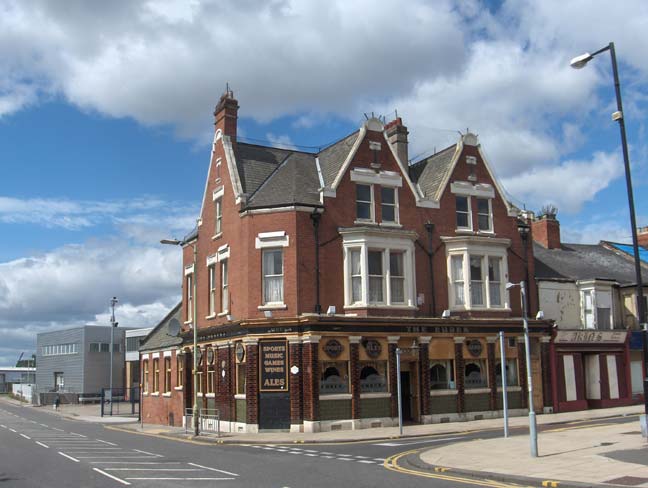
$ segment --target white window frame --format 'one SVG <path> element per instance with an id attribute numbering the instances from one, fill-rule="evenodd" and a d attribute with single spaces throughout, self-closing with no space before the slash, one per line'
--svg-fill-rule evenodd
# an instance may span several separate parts
<path id="1" fill-rule="evenodd" d="M 375 202 L 374 185 L 372 184 L 361 182 L 356 182 L 355 195 L 355 222 L 360 223 L 375 223 Z M 357 209 L 358 202 L 365 203 L 369 203 L 370 209 L 370 218 L 368 219 L 359 217 Z M 364 200 L 358 200 L 357 193 L 357 187 L 361 185 L 364 186 L 368 186 L 370 190 L 370 201 L 368 202 Z"/>
<path id="2" fill-rule="evenodd" d="M 208 282 L 209 286 L 208 307 L 208 317 L 214 317 L 216 313 L 216 280 L 216 271 L 217 267 L 216 263 L 211 263 L 213 264 L 208 265 Z"/>
<path id="3" fill-rule="evenodd" d="M 284 280 L 285 272 L 284 253 L 282 247 L 276 248 L 267 248 L 262 250 L 261 257 L 262 281 L 262 304 L 265 306 L 275 306 L 277 305 L 284 306 L 284 286 L 285 282 Z M 265 283 L 267 278 L 276 278 L 281 276 L 281 301 L 268 301 L 265 295 Z M 281 252 L 282 272 L 280 275 L 273 274 L 271 275 L 266 273 L 265 264 L 265 254 L 271 252 Z"/>
<path id="4" fill-rule="evenodd" d="M 450 309 L 458 311 L 465 310 L 493 310 L 510 311 L 509 295 L 505 287 L 508 280 L 508 269 L 507 250 L 511 240 L 479 237 L 455 237 L 442 239 L 446 244 L 446 262 Z M 472 305 L 470 255 L 482 257 L 481 267 L 482 271 L 482 284 L 484 291 L 484 305 Z M 488 263 L 490 258 L 500 258 L 500 280 L 499 284 L 501 305 L 491 305 Z M 452 256 L 463 255 L 463 276 L 464 304 L 457 304 L 451 264 Z M 484 242 L 486 238 L 489 242 Z"/>
<path id="5" fill-rule="evenodd" d="M 343 238 L 344 284 L 345 309 L 368 308 L 416 309 L 415 257 L 414 242 L 415 234 L 405 233 L 396 237 L 384 234 L 391 231 L 371 231 L 348 229 L 342 230 Z M 368 254 L 370 250 L 382 252 L 383 278 L 383 302 L 379 303 L 369 302 Z M 389 256 L 391 252 L 403 253 L 404 290 L 404 303 L 393 303 L 391 299 L 391 281 Z M 360 264 L 362 289 L 360 301 L 353 301 L 352 292 L 352 277 L 351 254 L 353 250 L 360 250 Z"/>
<path id="6" fill-rule="evenodd" d="M 468 195 L 455 195 L 455 225 L 457 230 L 466 231 L 473 231 L 473 223 L 472 206 L 471 197 Z M 459 213 L 456 202 L 456 198 L 466 198 L 467 204 L 467 214 L 468 226 L 459 226 L 457 220 L 457 216 Z M 463 210 L 461 213 L 464 214 Z"/>
<path id="7" fill-rule="evenodd" d="M 194 292 L 193 287 L 194 273 L 192 272 L 186 274 L 185 277 L 187 303 L 186 318 L 185 323 L 191 323 L 193 320 L 193 301 L 195 298 L 193 295 Z"/>
<path id="8" fill-rule="evenodd" d="M 381 225 L 388 226 L 400 226 L 399 209 L 399 194 L 398 187 L 394 187 L 383 185 L 381 188 Z M 384 221 L 382 209 L 384 205 L 382 198 L 382 189 L 391 189 L 394 193 L 394 204 L 386 204 L 394 207 L 394 221 Z"/>
<path id="9" fill-rule="evenodd" d="M 221 281 L 221 313 L 218 315 L 223 315 L 229 313 L 229 267 L 228 263 L 229 259 L 220 259 L 221 265 L 220 273 Z"/>
<path id="10" fill-rule="evenodd" d="M 477 197 L 477 231 L 481 233 L 494 233 L 494 223 L 492 207 L 492 199 L 483 197 Z M 486 229 L 480 229 L 479 224 L 479 216 L 484 214 L 479 214 L 479 200 L 487 200 L 488 204 L 488 219 L 489 227 Z"/>

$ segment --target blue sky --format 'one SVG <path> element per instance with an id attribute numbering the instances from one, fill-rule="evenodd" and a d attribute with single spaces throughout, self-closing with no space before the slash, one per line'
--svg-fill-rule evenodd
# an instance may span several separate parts
<path id="1" fill-rule="evenodd" d="M 180 237 L 192 227 L 200 205 L 209 156 L 214 106 L 228 81 L 240 102 L 239 133 L 243 139 L 275 144 L 324 145 L 356 129 L 367 112 L 392 117 L 396 109 L 410 130 L 410 155 L 424 155 L 453 143 L 466 127 L 479 134 L 483 147 L 513 202 L 535 211 L 547 202 L 558 205 L 564 240 L 572 242 L 629 241 L 630 233 L 618 127 L 609 117 L 615 109 L 609 57 L 604 53 L 579 72 L 568 67 L 570 58 L 615 40 L 619 57 L 639 225 L 648 225 L 648 148 L 646 144 L 648 5 L 640 0 L 611 5 L 606 1 L 411 1 L 406 10 L 380 9 L 375 2 L 291 2 L 127 1 L 60 5 L 50 1 L 24 2 L 0 0 L 0 236 L 0 331 L 6 339 L 0 346 L 0 364 L 11 365 L 20 352 L 34 350 L 35 332 L 85 323 L 108 323 L 109 297 L 118 295 L 121 325 L 152 326 L 179 300 L 180 258 L 178 249 L 159 246 L 160 237 Z"/>

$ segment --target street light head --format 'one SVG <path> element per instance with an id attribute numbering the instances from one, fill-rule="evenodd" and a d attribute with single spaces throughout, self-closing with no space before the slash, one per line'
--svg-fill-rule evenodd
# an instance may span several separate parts
<path id="1" fill-rule="evenodd" d="M 173 245 L 180 245 L 181 241 L 176 239 L 164 239 L 160 240 L 161 245 L 162 244 Z"/>
<path id="2" fill-rule="evenodd" d="M 539 310 L 536 315 L 536 319 L 539 320 L 544 320 L 544 312 L 541 310 Z"/>
<path id="3" fill-rule="evenodd" d="M 570 62 L 570 66 L 575 69 L 580 69 L 584 67 L 593 57 L 590 53 L 585 53 L 581 55 L 573 58 Z"/>
<path id="4" fill-rule="evenodd" d="M 518 283 L 515 283 L 510 282 L 506 283 L 506 289 L 508 290 L 516 286 L 518 286 Z"/>

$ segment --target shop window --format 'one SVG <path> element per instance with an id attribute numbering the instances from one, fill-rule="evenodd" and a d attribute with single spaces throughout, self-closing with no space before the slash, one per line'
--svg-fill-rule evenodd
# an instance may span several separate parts
<path id="1" fill-rule="evenodd" d="M 246 394 L 246 366 L 245 362 L 240 364 L 237 364 L 236 369 L 236 374 L 237 386 L 236 393 L 240 395 Z"/>
<path id="2" fill-rule="evenodd" d="M 349 393 L 348 362 L 344 361 L 339 361 L 337 362 L 322 362 L 321 365 L 320 388 L 320 394 L 324 394 Z"/>
<path id="3" fill-rule="evenodd" d="M 430 361 L 430 389 L 434 390 L 455 389 L 454 370 L 453 361 L 449 360 L 437 361 L 439 360 Z"/>
<path id="4" fill-rule="evenodd" d="M 377 392 L 388 392 L 387 373 L 387 363 L 383 361 L 378 362 L 360 362 L 360 390 L 362 393 Z"/>
<path id="5" fill-rule="evenodd" d="M 164 392 L 168 394 L 171 390 L 171 380 L 172 376 L 171 363 L 171 357 L 164 357 Z"/>
<path id="6" fill-rule="evenodd" d="M 487 374 L 485 362 L 484 360 L 474 360 L 470 361 L 467 361 L 465 365 L 465 375 L 464 384 L 466 389 L 480 388 L 484 388 L 488 386 Z"/>
<path id="7" fill-rule="evenodd" d="M 507 386 L 518 386 L 519 384 L 518 376 L 517 359 L 506 359 L 506 376 Z M 502 387 L 501 362 L 496 362 L 496 369 L 495 373 L 496 377 L 496 383 L 498 387 Z"/>
<path id="8" fill-rule="evenodd" d="M 176 387 L 182 387 L 184 383 L 184 364 L 185 356 L 180 354 L 176 354 Z"/>

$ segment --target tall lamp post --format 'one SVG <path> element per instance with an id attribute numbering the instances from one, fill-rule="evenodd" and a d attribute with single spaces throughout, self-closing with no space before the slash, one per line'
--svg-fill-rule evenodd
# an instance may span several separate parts
<path id="1" fill-rule="evenodd" d="M 198 388 L 198 336 L 196 318 L 196 286 L 197 256 L 197 243 L 195 240 L 193 244 L 193 260 L 194 270 L 192 282 L 192 318 L 193 340 L 193 393 L 192 417 L 195 437 L 200 435 L 200 424 L 199 419 L 200 409 L 197 392 Z M 183 241 L 172 239 L 162 239 L 159 243 L 170 245 L 182 245 Z"/>
<path id="2" fill-rule="evenodd" d="M 115 321 L 115 306 L 118 302 L 117 297 L 113 297 L 110 301 L 111 309 L 111 328 L 110 345 L 109 349 L 110 353 L 110 411 L 111 417 L 113 412 L 113 368 L 114 340 L 114 329 L 118 326 L 118 322 Z M 103 414 L 103 408 L 102 411 Z"/>
<path id="3" fill-rule="evenodd" d="M 644 361 L 644 414 L 641 419 L 643 436 L 648 436 L 648 426 L 645 419 L 648 414 L 648 329 L 646 325 L 646 312 L 643 299 L 643 289 L 641 269 L 641 264 L 638 247 L 637 229 L 629 158 L 619 78 L 614 43 L 610 41 L 608 45 L 593 53 L 586 53 L 572 59 L 570 65 L 576 69 L 581 69 L 596 56 L 606 51 L 610 51 L 616 97 L 617 111 L 612 114 L 612 120 L 619 122 L 625 171 L 626 183 L 632 235 L 636 281 L 636 291 L 638 322 L 643 324 L 639 327 L 644 329 L 643 349 Z"/>
<path id="4" fill-rule="evenodd" d="M 533 401 L 533 388 L 532 373 L 530 351 L 530 343 L 528 321 L 526 306 L 526 290 L 525 281 L 517 283 L 506 283 L 506 289 L 508 290 L 516 286 L 520 287 L 522 311 L 522 316 L 524 327 L 525 351 L 528 396 L 529 418 L 530 452 L 532 457 L 538 457 L 537 436 L 536 418 Z M 502 381 L 505 381 L 504 376 Z"/>

